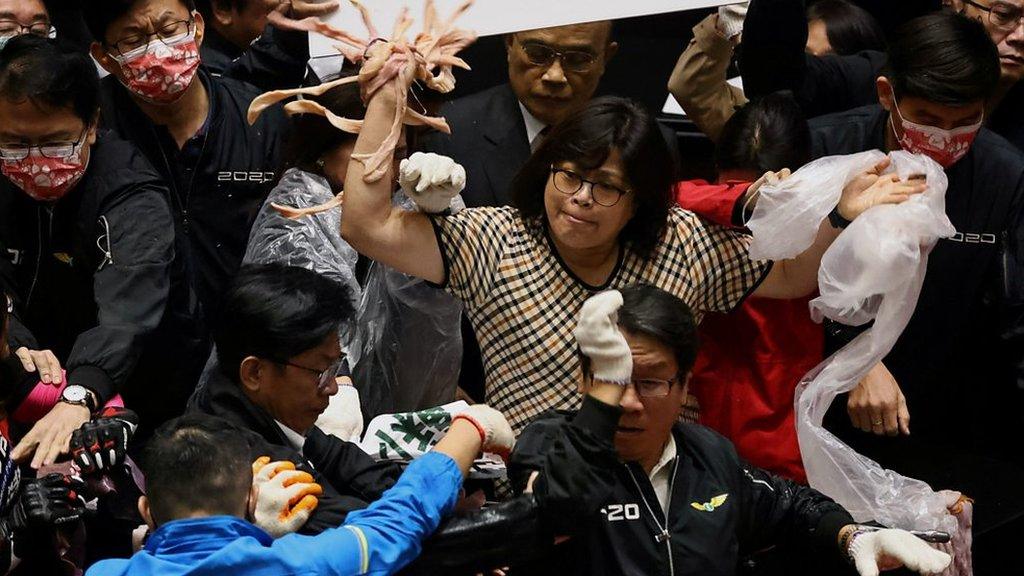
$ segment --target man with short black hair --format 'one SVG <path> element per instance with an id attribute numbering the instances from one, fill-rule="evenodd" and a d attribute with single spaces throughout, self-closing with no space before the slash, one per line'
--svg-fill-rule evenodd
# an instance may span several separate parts
<path id="1" fill-rule="evenodd" d="M 639 575 L 668 573 L 680 575 L 735 574 L 741 565 L 754 570 L 764 552 L 786 545 L 800 554 L 799 563 L 806 566 L 819 557 L 827 561 L 820 573 L 833 574 L 848 559 L 862 575 L 878 574 L 879 565 L 905 566 L 923 573 L 941 572 L 951 559 L 901 529 L 876 531 L 855 524 L 848 511 L 819 492 L 745 463 L 728 440 L 704 426 L 679 421 L 698 344 L 694 317 L 688 306 L 678 298 L 653 286 L 636 285 L 599 293 L 583 302 L 574 334 L 584 361 L 579 391 L 586 395 L 579 411 L 548 411 L 527 426 L 518 440 L 510 465 L 510 477 L 519 491 L 534 492 L 543 518 L 555 534 L 572 537 L 536 574 Z"/>
<path id="2" fill-rule="evenodd" d="M 347 370 L 345 355 L 339 344 L 339 331 L 355 318 L 347 288 L 307 269 L 275 263 L 243 266 L 226 295 L 221 316 L 215 327 L 216 364 L 207 371 L 208 379 L 192 399 L 190 410 L 224 418 L 260 437 L 253 450 L 253 459 L 274 446 L 274 458 L 291 460 L 304 470 L 310 471 L 326 491 L 304 532 L 313 534 L 340 523 L 349 511 L 365 507 L 393 485 L 401 470 L 397 465 L 375 461 L 355 445 L 324 433 L 314 424 L 340 386 L 335 378 Z"/>
<path id="3" fill-rule="evenodd" d="M 26 371 L 39 373 L 40 381 L 60 385 L 66 373 L 67 385 L 58 404 L 29 431 L 14 450 L 15 458 L 30 458 L 34 468 L 53 463 L 66 450 L 71 433 L 118 392 L 140 414 L 143 426 L 151 428 L 182 411 L 200 370 L 202 345 L 193 295 L 185 279 L 183 259 L 177 250 L 165 184 L 135 147 L 98 130 L 98 75 L 89 57 L 33 35 L 23 35 L 9 41 L 0 54 L 0 238 L 0 287 L 15 300 L 9 343 Z"/>
<path id="4" fill-rule="evenodd" d="M 91 576 L 122 575 L 228 574 L 232 575 L 325 574 L 394 574 L 418 555 L 422 540 L 437 528 L 442 518 L 452 512 L 461 483 L 480 450 L 510 450 L 512 431 L 500 413 L 480 405 L 476 417 L 457 417 L 445 437 L 427 454 L 413 462 L 390 491 L 366 509 L 352 514 L 344 526 L 336 527 L 315 536 L 288 534 L 276 540 L 244 518 L 259 517 L 269 482 L 257 486 L 244 440 L 225 421 L 205 416 L 187 415 L 165 425 L 150 442 L 144 460 L 147 494 L 139 500 L 140 513 L 154 531 L 142 550 L 131 558 L 100 561 L 87 571 Z M 303 494 L 305 488 L 292 486 L 292 493 Z M 300 483 L 309 476 L 293 474 Z"/>
<path id="5" fill-rule="evenodd" d="M 193 0 L 96 0 L 84 14 L 95 40 L 90 54 L 111 75 L 102 81 L 102 123 L 121 137 L 136 144 L 167 181 L 177 231 L 185 238 L 199 298 L 209 318 L 215 316 L 222 296 L 243 257 L 250 228 L 255 215 L 272 186 L 280 158 L 281 140 L 287 123 L 279 106 L 265 111 L 251 127 L 245 118 L 249 104 L 259 93 L 254 87 L 231 79 L 211 76 L 200 64 L 199 52 L 205 34 L 205 20 L 194 8 Z"/>
<path id="6" fill-rule="evenodd" d="M 876 82 L 878 104 L 814 119 L 810 121 L 814 157 L 856 153 L 872 149 L 908 151 L 927 155 L 945 167 L 948 182 L 944 210 L 958 233 L 939 241 L 929 256 L 928 268 L 914 314 L 884 363 L 889 372 L 870 374 L 859 384 L 874 401 L 869 426 L 877 432 L 896 421 L 899 393 L 905 397 L 910 417 L 909 434 L 891 438 L 852 429 L 842 401 L 834 403 L 827 425 L 861 453 L 898 472 L 930 482 L 934 487 L 960 490 L 978 500 L 975 510 L 975 544 L 986 541 L 979 533 L 1024 512 L 1018 490 L 999 487 L 991 477 L 1024 479 L 1024 460 L 1019 446 L 1024 434 L 1024 198 L 1024 155 L 1005 140 L 982 126 L 986 104 L 999 80 L 1000 70 L 996 49 L 981 24 L 950 12 L 938 12 L 910 21 L 891 45 L 888 65 Z M 850 329 L 836 325 L 833 331 L 845 333 Z"/>

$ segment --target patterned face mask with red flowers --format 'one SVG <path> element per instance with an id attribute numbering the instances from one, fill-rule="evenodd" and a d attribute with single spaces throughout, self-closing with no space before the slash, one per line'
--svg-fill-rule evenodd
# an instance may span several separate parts
<path id="1" fill-rule="evenodd" d="M 156 39 L 125 54 L 111 56 L 120 66 L 125 77 L 122 83 L 132 92 L 148 102 L 156 104 L 169 104 L 178 100 L 193 81 L 200 59 L 194 31 L 190 31 L 177 37 L 165 39 Z"/>
<path id="2" fill-rule="evenodd" d="M 82 147 L 80 143 L 69 156 L 62 158 L 51 158 L 43 156 L 36 151 L 19 160 L 4 160 L 0 166 L 0 172 L 32 198 L 38 201 L 51 202 L 61 199 L 85 174 L 87 163 L 82 161 Z"/>

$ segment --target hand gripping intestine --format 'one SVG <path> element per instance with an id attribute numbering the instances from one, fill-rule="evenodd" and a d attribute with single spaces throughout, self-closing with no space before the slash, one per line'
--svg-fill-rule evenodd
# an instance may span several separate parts
<path id="1" fill-rule="evenodd" d="M 397 104 L 393 123 L 388 136 L 374 153 L 354 154 L 352 158 L 363 163 L 365 168 L 364 180 L 368 182 L 378 181 L 388 172 L 400 136 L 402 124 L 427 126 L 448 134 L 451 130 L 443 118 L 428 116 L 409 108 L 406 89 L 410 77 L 441 93 L 448 93 L 456 87 L 452 67 L 471 68 L 456 54 L 477 39 L 474 32 L 453 28 L 454 21 L 470 7 L 473 0 L 464 1 L 446 20 L 439 20 L 432 0 L 425 0 L 423 29 L 410 44 L 404 36 L 414 21 L 408 15 L 408 8 L 403 9 L 397 19 L 390 39 L 380 38 L 366 8 L 356 0 L 349 0 L 359 11 L 368 33 L 368 38 L 360 38 L 313 17 L 298 20 L 290 19 L 278 12 L 271 12 L 270 22 L 279 29 L 320 33 L 338 42 L 334 47 L 349 61 L 359 64 L 371 60 L 371 65 L 363 66 L 358 75 L 341 78 L 312 87 L 270 91 L 254 99 L 248 110 L 248 120 L 251 125 L 267 107 L 293 96 L 320 95 L 337 86 L 358 81 L 363 100 L 366 104 L 379 89 L 389 87 L 395 91 Z M 335 127 L 346 132 L 359 133 L 363 121 L 337 116 L 315 101 L 301 99 L 284 104 L 286 114 L 312 113 L 323 116 Z M 283 216 L 292 219 L 328 210 L 342 204 L 343 192 L 329 202 L 308 208 L 296 208 L 273 205 Z"/>

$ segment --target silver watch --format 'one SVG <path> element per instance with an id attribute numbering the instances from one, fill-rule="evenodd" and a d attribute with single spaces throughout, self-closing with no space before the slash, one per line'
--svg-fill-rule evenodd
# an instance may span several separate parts
<path id="1" fill-rule="evenodd" d="M 95 412 L 97 407 L 96 399 L 94 393 L 86 387 L 79 385 L 67 385 L 61 393 L 61 401 L 70 404 L 79 405 L 88 408 L 90 412 Z"/>

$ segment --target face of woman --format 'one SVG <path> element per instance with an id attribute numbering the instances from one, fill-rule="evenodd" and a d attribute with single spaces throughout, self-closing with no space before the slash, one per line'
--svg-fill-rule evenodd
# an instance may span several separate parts
<path id="1" fill-rule="evenodd" d="M 585 170 L 570 162 L 555 163 L 554 168 L 547 181 L 544 193 L 545 210 L 552 236 L 558 244 L 573 249 L 582 250 L 608 247 L 617 242 L 619 234 L 635 213 L 634 195 L 617 151 L 613 150 L 603 164 L 595 169 Z M 590 182 L 581 182 L 581 178 Z"/>

